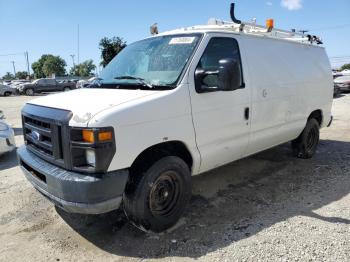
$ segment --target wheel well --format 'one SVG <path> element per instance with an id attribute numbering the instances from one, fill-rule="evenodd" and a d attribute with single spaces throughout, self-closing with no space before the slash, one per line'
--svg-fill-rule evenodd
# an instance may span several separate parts
<path id="1" fill-rule="evenodd" d="M 155 162 L 166 156 L 175 156 L 179 157 L 184 160 L 190 169 L 192 168 L 193 160 L 192 156 L 187 148 L 183 142 L 177 141 L 171 141 L 167 142 L 161 143 L 150 147 L 143 151 L 134 161 L 130 168 L 130 174 L 138 174 L 148 169 Z"/>
<path id="2" fill-rule="evenodd" d="M 308 118 L 308 120 L 312 118 L 316 119 L 321 127 L 323 119 L 322 111 L 318 109 L 318 110 L 313 111 Z"/>

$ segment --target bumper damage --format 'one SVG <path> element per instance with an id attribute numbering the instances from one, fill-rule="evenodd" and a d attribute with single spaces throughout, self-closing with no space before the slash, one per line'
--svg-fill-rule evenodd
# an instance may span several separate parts
<path id="1" fill-rule="evenodd" d="M 66 211 L 71 213 L 92 214 L 99 214 L 108 212 L 119 208 L 128 178 L 128 170 L 119 170 L 98 176 L 94 176 L 68 171 L 51 164 L 41 159 L 31 152 L 27 150 L 24 145 L 17 150 L 19 164 L 25 175 L 35 188 L 57 206 Z"/>

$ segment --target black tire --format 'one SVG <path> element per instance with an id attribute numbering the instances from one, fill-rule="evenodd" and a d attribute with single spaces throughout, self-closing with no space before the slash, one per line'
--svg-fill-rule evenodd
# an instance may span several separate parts
<path id="1" fill-rule="evenodd" d="M 7 90 L 4 94 L 5 98 L 6 97 L 11 95 L 11 92 L 7 92 Z"/>
<path id="2" fill-rule="evenodd" d="M 25 90 L 25 94 L 28 96 L 33 96 L 34 94 L 34 90 L 31 88 L 29 88 Z"/>
<path id="3" fill-rule="evenodd" d="M 320 127 L 318 122 L 316 119 L 312 118 L 310 119 L 309 119 L 303 131 L 298 138 L 292 141 L 292 145 L 293 153 L 296 157 L 304 159 L 308 159 L 310 158 L 315 154 L 319 140 L 319 131 Z"/>
<path id="4" fill-rule="evenodd" d="M 144 231 L 161 232 L 173 226 L 183 214 L 186 204 L 190 201 L 192 186 L 190 169 L 187 165 L 181 158 L 174 156 L 167 156 L 157 161 L 145 172 L 139 175 L 128 184 L 124 194 L 124 211 L 131 222 L 137 227 Z"/>
<path id="5" fill-rule="evenodd" d="M 66 92 L 72 90 L 68 87 L 64 87 L 63 91 Z"/>

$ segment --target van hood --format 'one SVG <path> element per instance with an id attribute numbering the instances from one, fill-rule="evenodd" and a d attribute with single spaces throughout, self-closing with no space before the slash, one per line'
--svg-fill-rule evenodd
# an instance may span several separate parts
<path id="1" fill-rule="evenodd" d="M 53 108 L 68 110 L 73 113 L 72 121 L 77 124 L 87 124 L 91 118 L 100 112 L 109 108 L 148 96 L 154 95 L 162 91 L 136 90 L 112 89 L 86 88 L 41 97 L 28 102 L 30 104 Z"/>

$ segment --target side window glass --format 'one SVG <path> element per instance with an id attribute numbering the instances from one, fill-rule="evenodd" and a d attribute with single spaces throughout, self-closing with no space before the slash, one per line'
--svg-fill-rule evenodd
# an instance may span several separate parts
<path id="1" fill-rule="evenodd" d="M 241 61 L 240 56 L 238 44 L 236 40 L 232 38 L 218 37 L 211 39 L 208 44 L 201 58 L 197 67 L 202 69 L 206 71 L 217 71 L 219 68 L 219 62 L 221 59 L 225 59 L 229 58 L 237 60 L 239 63 L 241 65 Z M 209 87 L 218 87 L 218 75 L 207 75 L 203 80 L 203 84 Z M 240 72 L 241 76 L 242 74 L 241 66 L 239 67 Z"/>

